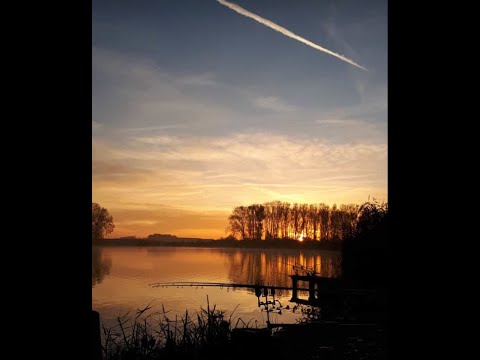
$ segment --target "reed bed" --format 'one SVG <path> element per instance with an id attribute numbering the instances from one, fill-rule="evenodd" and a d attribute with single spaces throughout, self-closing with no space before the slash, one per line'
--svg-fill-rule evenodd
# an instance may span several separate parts
<path id="1" fill-rule="evenodd" d="M 168 314 L 163 305 L 161 311 L 153 312 L 150 304 L 144 308 L 137 310 L 133 318 L 130 312 L 118 317 L 114 326 L 108 328 L 102 325 L 103 333 L 102 347 L 104 360 L 122 360 L 185 359 L 197 359 L 208 358 L 214 353 L 219 353 L 226 349 L 231 339 L 232 331 L 238 328 L 258 328 L 258 321 L 251 321 L 245 322 L 239 317 L 235 323 L 233 317 L 238 305 L 229 316 L 223 311 L 217 309 L 216 305 L 210 306 L 207 296 L 207 309 L 202 308 L 193 314 L 187 311 L 181 316 Z"/>

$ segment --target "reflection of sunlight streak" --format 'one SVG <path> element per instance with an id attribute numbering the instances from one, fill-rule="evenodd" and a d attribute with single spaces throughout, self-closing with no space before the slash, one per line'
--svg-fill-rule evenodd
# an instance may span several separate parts
<path id="1" fill-rule="evenodd" d="M 194 311 L 206 306 L 205 294 L 209 295 L 211 304 L 216 304 L 217 308 L 231 312 L 237 305 L 241 304 L 234 316 L 243 318 L 247 323 L 251 318 L 265 323 L 265 314 L 260 312 L 253 290 L 239 288 L 235 289 L 227 286 L 222 289 L 211 287 L 179 287 L 153 289 L 145 286 L 145 280 L 153 282 L 158 280 L 171 281 L 218 281 L 224 283 L 240 283 L 251 284 L 257 273 L 260 280 L 268 285 L 291 287 L 290 276 L 293 272 L 291 264 L 311 264 L 316 259 L 322 262 L 322 276 L 334 275 L 335 256 L 327 252 L 306 250 L 301 252 L 294 250 L 271 250 L 197 249 L 179 248 L 119 249 L 111 247 L 103 249 L 104 256 L 97 259 L 111 259 L 111 276 L 106 276 L 101 284 L 92 288 L 92 306 L 100 308 L 103 318 L 109 321 L 115 322 L 112 313 L 116 316 L 120 313 L 145 307 L 154 296 L 156 309 L 161 309 L 162 303 L 171 314 L 182 316 L 186 309 Z M 271 321 L 294 323 L 300 314 L 285 311 L 278 317 L 274 312 Z M 278 297 L 284 307 L 288 304 L 291 297 L 291 291 L 285 289 Z M 306 298 L 309 293 L 301 292 L 298 297 Z M 119 299 L 117 295 L 122 292 L 126 295 Z"/>

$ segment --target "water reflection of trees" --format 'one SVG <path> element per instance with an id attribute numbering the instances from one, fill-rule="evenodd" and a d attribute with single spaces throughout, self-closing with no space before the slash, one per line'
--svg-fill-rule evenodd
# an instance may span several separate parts
<path id="1" fill-rule="evenodd" d="M 303 266 L 304 269 L 314 269 L 319 276 L 328 277 L 339 277 L 340 257 L 333 254 L 327 254 L 294 252 L 290 253 L 274 252 L 270 250 L 266 251 L 257 250 L 247 251 L 238 250 L 234 252 L 226 252 L 227 260 L 229 264 L 229 279 L 233 283 L 271 285 L 278 286 L 291 287 L 291 281 L 289 276 L 295 273 L 294 264 L 297 270 Z M 283 291 L 280 295 L 289 295 L 288 292 Z"/>
<path id="2" fill-rule="evenodd" d="M 112 261 L 110 257 L 105 255 L 103 252 L 103 248 L 98 246 L 92 246 L 92 287 L 100 283 L 104 280 L 105 276 L 109 274 L 112 265 Z"/>

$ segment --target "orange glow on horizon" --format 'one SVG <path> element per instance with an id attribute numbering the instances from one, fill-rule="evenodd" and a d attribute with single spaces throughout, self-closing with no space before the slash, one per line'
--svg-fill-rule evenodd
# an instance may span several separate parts
<path id="1" fill-rule="evenodd" d="M 92 200 L 108 210 L 113 217 L 116 230 L 108 237 L 120 237 L 131 236 L 144 237 L 154 233 L 169 234 L 184 237 L 218 238 L 227 236 L 228 217 L 236 206 L 245 206 L 276 201 L 294 203 L 357 204 L 367 201 L 369 195 L 380 200 L 387 200 L 386 144 L 328 144 L 318 141 L 308 142 L 297 137 L 266 133 L 262 134 L 241 133 L 221 139 L 206 136 L 200 137 L 157 136 L 146 134 L 142 137 L 134 137 L 120 144 L 102 135 L 94 138 L 92 165 Z M 260 175 L 257 169 L 269 169 Z M 158 149 L 158 143 L 166 149 Z M 252 168 L 243 164 L 255 164 Z"/>

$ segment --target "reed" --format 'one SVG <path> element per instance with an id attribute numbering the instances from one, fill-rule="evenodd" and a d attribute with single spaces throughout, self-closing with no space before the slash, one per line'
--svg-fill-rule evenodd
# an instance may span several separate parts
<path id="1" fill-rule="evenodd" d="M 134 316 L 129 312 L 116 318 L 116 325 L 108 328 L 102 325 L 103 331 L 102 348 L 105 360 L 127 360 L 134 359 L 142 360 L 165 359 L 200 359 L 207 358 L 213 353 L 223 351 L 229 344 L 233 330 L 239 328 L 251 328 L 256 327 L 258 323 L 250 321 L 246 322 L 239 317 L 233 326 L 234 314 L 238 306 L 228 316 L 226 312 L 217 309 L 216 305 L 211 306 L 207 297 L 207 306 L 192 314 L 187 311 L 181 316 L 171 316 L 162 304 L 161 311 L 154 312 L 150 304 L 144 308 L 137 310 Z"/>

